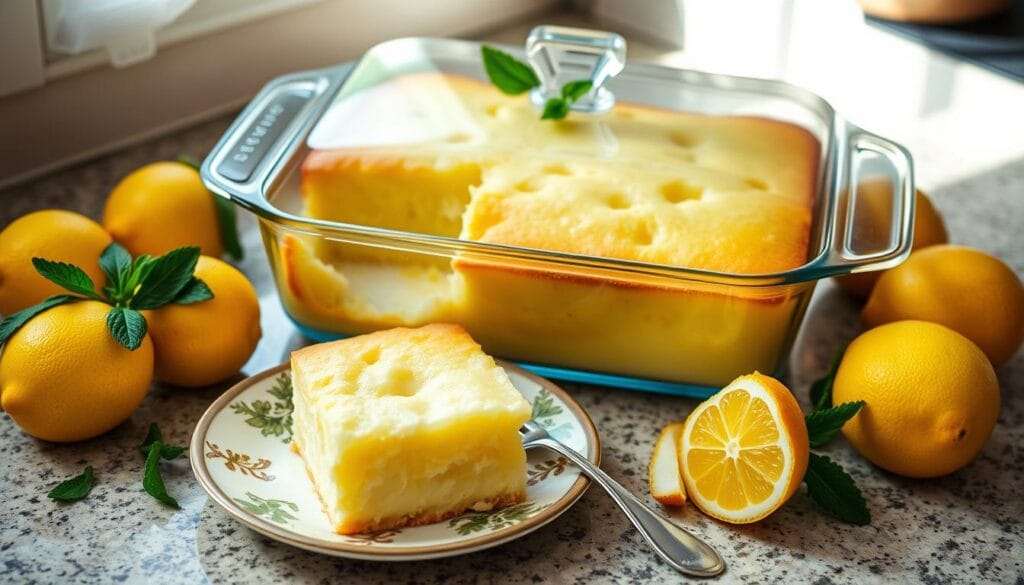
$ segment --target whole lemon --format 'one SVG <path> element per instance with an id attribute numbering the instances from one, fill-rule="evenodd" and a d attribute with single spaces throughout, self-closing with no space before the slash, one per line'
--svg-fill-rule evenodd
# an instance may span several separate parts
<path id="1" fill-rule="evenodd" d="M 882 468 L 907 477 L 936 477 L 950 473 L 966 465 L 981 451 L 997 420 L 1000 398 L 996 375 L 985 355 L 967 338 L 944 326 L 924 321 L 899 321 L 870 330 L 853 341 L 842 358 L 833 386 L 833 404 L 862 400 L 867 403 L 858 414 L 843 426 L 842 432 L 861 455 Z"/>
<path id="2" fill-rule="evenodd" d="M 1024 340 L 1024 286 L 1014 272 L 997 258 L 975 249 L 961 246 L 941 245 L 914 252 L 905 263 L 889 271 L 881 277 L 862 312 L 862 318 L 869 327 L 900 320 L 915 319 L 930 321 L 950 327 L 977 344 L 997 368 L 1011 358 Z"/>
<path id="3" fill-rule="evenodd" d="M 870 242 L 889 234 L 890 227 L 892 184 L 887 180 L 872 179 L 858 183 L 858 211 L 863 214 L 863 219 L 858 218 L 858 223 L 863 223 Z M 917 189 L 915 199 L 915 217 L 912 248 L 916 250 L 931 246 L 948 242 L 948 234 L 942 217 L 924 192 Z M 885 271 L 870 271 L 835 278 L 837 285 L 845 291 L 859 298 L 867 298 L 877 281 Z"/>
<path id="4" fill-rule="evenodd" d="M 158 379 L 171 384 L 188 387 L 206 386 L 223 380 L 238 372 L 252 354 L 261 335 L 259 303 L 255 290 L 243 274 L 230 265 L 218 259 L 200 256 L 194 275 L 206 283 L 214 295 L 212 299 L 188 305 L 171 304 L 145 313 L 156 352 L 155 372 Z"/>
<path id="5" fill-rule="evenodd" d="M 68 292 L 44 278 L 36 272 L 31 260 L 35 257 L 74 264 L 83 269 L 91 278 L 98 291 L 104 283 L 105 278 L 99 264 L 99 258 L 103 250 L 111 241 L 111 237 L 98 223 L 77 213 L 61 210 L 42 210 L 25 215 L 17 219 L 0 232 L 0 314 L 8 315 L 37 303 L 50 296 Z"/>
<path id="6" fill-rule="evenodd" d="M 54 307 L 35 316 L 9 338 L 0 353 L 0 406 L 28 434 L 43 440 L 65 442 L 89 439 L 110 430 L 128 418 L 143 400 L 152 379 L 153 367 L 153 347 L 148 335 L 134 352 L 114 341 L 105 323 L 111 306 L 95 301 L 80 301 Z"/>
<path id="7" fill-rule="evenodd" d="M 223 252 L 216 209 L 212 194 L 206 190 L 197 171 L 186 164 L 174 162 L 159 162 L 144 166 L 131 173 L 119 182 L 111 193 L 105 205 L 102 222 L 113 238 L 135 256 L 146 254 L 157 256 L 180 246 L 199 246 L 202 254 L 219 257 Z"/>

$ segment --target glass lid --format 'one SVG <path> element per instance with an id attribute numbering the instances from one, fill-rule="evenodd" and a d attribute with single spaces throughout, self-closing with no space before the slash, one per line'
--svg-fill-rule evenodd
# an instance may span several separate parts
<path id="1" fill-rule="evenodd" d="M 419 148 L 438 148 L 465 152 L 478 149 L 513 150 L 530 146 L 565 146 L 564 140 L 551 140 L 550 132 L 566 130 L 565 123 L 578 130 L 585 126 L 591 132 L 573 132 L 568 151 L 616 153 L 615 132 L 606 125 L 612 120 L 599 115 L 611 112 L 616 96 L 602 84 L 622 71 L 626 52 L 625 40 L 618 34 L 557 27 L 537 27 L 527 40 L 526 61 L 501 48 L 433 39 L 402 39 L 371 48 L 353 71 L 308 138 L 308 146 L 316 150 L 359 149 L 392 149 L 405 152 Z"/>
<path id="2" fill-rule="evenodd" d="M 667 68 L 626 66 L 626 42 L 617 33 L 539 26 L 529 35 L 524 52 L 462 41 L 405 39 L 382 44 L 366 52 L 305 140 L 311 151 L 301 166 L 305 216 L 317 219 L 503 245 L 737 274 L 772 274 L 794 269 L 809 260 L 809 235 L 818 193 L 828 118 L 761 82 L 747 90 L 733 77 L 728 88 Z"/>
<path id="3" fill-rule="evenodd" d="M 371 149 L 458 145 L 460 150 L 494 147 L 500 150 L 527 147 L 606 157 L 629 156 L 615 138 L 655 127 L 678 125 L 678 121 L 643 108 L 638 120 L 636 106 L 706 115 L 763 117 L 794 123 L 824 142 L 833 118 L 830 108 L 816 96 L 770 81 L 718 76 L 647 65 L 626 65 L 626 41 L 616 33 L 542 25 L 531 32 L 524 50 L 446 39 L 412 38 L 394 40 L 373 47 L 363 56 L 307 138 L 308 147 L 319 150 L 367 148 Z M 697 146 L 677 135 L 675 145 L 680 148 Z"/>

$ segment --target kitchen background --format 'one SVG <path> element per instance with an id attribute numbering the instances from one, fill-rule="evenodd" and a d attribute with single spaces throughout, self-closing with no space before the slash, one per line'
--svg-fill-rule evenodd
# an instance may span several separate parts
<path id="1" fill-rule="evenodd" d="M 1018 1 L 986 28 L 968 24 L 958 28 L 901 26 L 917 36 L 893 34 L 893 25 L 867 22 L 856 2 L 840 0 L 820 2 L 794 0 L 644 1 L 469 0 L 411 3 L 394 0 L 177 0 L 81 2 L 57 0 L 10 0 L 0 5 L 0 119 L 4 125 L 3 156 L 0 160 L 0 187 L 237 110 L 269 79 L 293 71 L 326 66 L 354 59 L 376 42 L 408 35 L 472 36 L 519 45 L 534 22 L 587 22 L 628 33 L 631 58 L 720 73 L 784 79 L 820 94 L 853 122 L 912 147 L 925 188 L 1017 160 L 1024 154 L 1024 117 L 1013 114 L 1021 99 L 1020 63 L 1024 60 L 1024 10 Z M 941 53 L 916 40 L 923 35 L 934 45 L 937 30 L 950 40 L 943 45 L 967 54 L 972 61 Z M 978 58 L 996 59 L 1002 69 L 985 69 L 974 64 Z M 955 152 L 956 164 L 948 164 L 947 152 Z M 108 18 L 113 8 L 122 18 Z M 121 5 L 138 7 L 126 12 Z"/>
<path id="2" fill-rule="evenodd" d="M 0 10 L 0 228 L 29 211 L 57 207 L 98 217 L 107 194 L 122 177 L 145 163 L 188 155 L 202 159 L 254 92 L 276 75 L 350 61 L 379 41 L 409 35 L 475 38 L 519 46 L 535 24 L 566 24 L 618 30 L 629 40 L 629 59 L 722 73 L 782 79 L 817 92 L 854 123 L 905 145 L 914 155 L 918 182 L 942 211 L 954 241 L 984 249 L 1024 274 L 1024 161 L 1023 2 L 981 23 L 938 29 L 873 21 L 849 0 L 719 0 L 641 1 L 470 0 L 425 2 L 333 0 L 136 0 L 120 21 L 99 9 L 108 2 L 4 0 Z M 157 386 L 131 422 L 102 439 L 68 446 L 37 443 L 5 420 L 0 430 L 0 579 L 13 582 L 250 582 L 358 580 L 369 582 L 548 582 L 663 581 L 677 576 L 654 558 L 604 494 L 592 489 L 565 517 L 523 540 L 490 551 L 441 562 L 392 565 L 340 560 L 295 550 L 253 534 L 208 501 L 183 460 L 164 477 L 184 508 L 176 513 L 140 500 L 132 487 L 135 470 L 123 468 L 121 454 L 150 419 L 160 419 L 167 435 L 185 443 L 199 415 L 223 387 L 187 392 Z M 845 443 L 829 448 L 861 485 L 876 516 L 872 527 L 860 528 L 829 522 L 807 501 L 796 501 L 764 523 L 734 531 L 687 510 L 678 517 L 721 548 L 730 564 L 722 581 L 915 582 L 1020 582 L 1024 577 L 1024 358 L 1020 353 L 998 372 L 1004 401 L 996 431 L 971 471 L 932 481 L 908 480 L 880 472 L 856 456 Z M 647 494 L 645 472 L 653 438 L 668 412 L 686 413 L 693 403 L 672 398 L 567 384 L 598 424 L 604 446 L 604 468 L 637 494 Z M 857 307 L 830 283 L 820 284 L 791 358 L 790 383 L 806 406 L 805 387 L 824 372 L 835 349 L 859 330 Z M 242 216 L 246 260 L 240 264 L 260 293 L 264 338 L 243 373 L 254 373 L 276 363 L 301 340 L 281 311 L 252 218 Z M 109 479 L 90 506 L 59 508 L 44 499 L 40 486 L 75 473 L 88 460 Z"/>

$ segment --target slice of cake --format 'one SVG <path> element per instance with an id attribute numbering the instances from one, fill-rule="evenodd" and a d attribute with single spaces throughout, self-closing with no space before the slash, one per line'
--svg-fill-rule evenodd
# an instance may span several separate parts
<path id="1" fill-rule="evenodd" d="M 526 458 L 517 429 L 531 416 L 531 408 L 503 371 L 460 326 L 436 323 L 417 329 L 399 328 L 307 347 L 291 354 L 294 392 L 293 447 L 302 457 L 327 515 L 337 533 L 347 534 L 437 522 L 470 510 L 485 510 L 520 502 L 525 498 Z"/>

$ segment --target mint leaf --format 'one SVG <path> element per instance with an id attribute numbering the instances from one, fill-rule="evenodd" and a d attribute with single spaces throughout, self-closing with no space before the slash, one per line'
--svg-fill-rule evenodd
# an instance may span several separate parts
<path id="1" fill-rule="evenodd" d="M 578 80 L 566 83 L 561 89 L 561 96 L 566 100 L 570 102 L 574 102 L 588 93 L 593 85 L 591 80 Z"/>
<path id="2" fill-rule="evenodd" d="M 812 499 L 827 512 L 841 521 L 857 525 L 868 525 L 871 519 L 864 498 L 852 479 L 842 468 L 827 457 L 810 452 L 807 471 L 804 480 L 808 487 L 808 492 Z"/>
<path id="3" fill-rule="evenodd" d="M 190 281 L 200 254 L 200 248 L 193 246 L 176 248 L 154 259 L 147 264 L 140 267 L 141 281 L 129 304 L 130 308 L 138 310 L 154 309 L 170 303 Z"/>
<path id="4" fill-rule="evenodd" d="M 146 277 L 153 266 L 154 258 L 146 254 L 144 254 L 134 259 L 132 266 L 132 270 L 130 282 L 133 289 Z"/>
<path id="5" fill-rule="evenodd" d="M 550 98 L 545 104 L 542 114 L 541 119 L 557 120 L 565 118 L 569 112 L 569 102 L 563 98 Z"/>
<path id="6" fill-rule="evenodd" d="M 161 431 L 156 423 L 151 423 L 146 436 L 143 442 L 139 447 L 139 451 L 143 456 L 147 456 L 150 448 L 155 443 L 161 444 L 160 457 L 165 460 L 171 460 L 176 458 L 186 451 L 186 447 L 182 446 L 177 446 L 164 444 Z"/>
<path id="7" fill-rule="evenodd" d="M 147 434 L 142 443 L 140 444 L 139 449 L 143 456 L 147 455 L 150 447 L 153 443 L 162 442 L 163 439 L 161 431 L 156 423 L 151 423 L 148 429 Z"/>
<path id="8" fill-rule="evenodd" d="M 152 257 L 144 254 L 132 260 L 129 254 L 127 258 L 129 264 L 126 270 L 121 273 L 118 281 L 103 289 L 116 306 L 126 306 L 138 288 L 139 284 L 148 274 L 152 267 L 154 261 Z M 108 261 L 114 269 L 113 262 L 123 262 L 112 258 Z M 103 252 L 107 255 L 107 249 Z M 111 254 L 116 253 L 111 250 Z"/>
<path id="9" fill-rule="evenodd" d="M 162 443 L 160 454 L 161 458 L 165 460 L 172 460 L 178 458 L 188 449 L 184 446 L 166 445 Z"/>
<path id="10" fill-rule="evenodd" d="M 565 118 L 568 114 L 570 110 L 571 104 L 591 90 L 592 86 L 592 82 L 588 80 L 579 80 L 566 83 L 561 90 L 561 98 L 550 98 L 545 104 L 542 114 L 541 119 L 559 120 Z"/>
<path id="11" fill-rule="evenodd" d="M 238 233 L 236 207 L 230 200 L 212 193 L 210 195 L 213 199 L 217 216 L 221 241 L 225 251 L 237 260 L 242 260 L 244 256 Z"/>
<path id="12" fill-rule="evenodd" d="M 69 295 L 54 295 L 35 305 L 12 314 L 0 322 L 0 344 L 2 344 L 20 328 L 35 316 L 53 307 L 75 301 L 82 300 L 80 297 Z"/>
<path id="13" fill-rule="evenodd" d="M 120 307 L 113 307 L 108 314 L 106 322 L 108 329 L 116 341 L 129 350 L 133 351 L 140 346 L 147 332 L 148 326 L 145 318 L 137 311 Z"/>
<path id="14" fill-rule="evenodd" d="M 83 473 L 64 481 L 52 489 L 46 496 L 56 501 L 73 501 L 81 499 L 87 496 L 93 486 L 94 480 L 93 468 L 87 465 Z"/>
<path id="15" fill-rule="evenodd" d="M 122 286 L 129 277 L 132 265 L 132 259 L 130 254 L 120 245 L 114 241 L 105 248 L 100 257 L 99 263 L 106 276 L 108 283 L 112 286 L 115 291 L 121 292 Z"/>
<path id="16" fill-rule="evenodd" d="M 176 500 L 168 494 L 159 469 L 159 463 L 162 453 L 163 445 L 161 441 L 157 440 L 150 444 L 147 453 L 142 484 L 145 491 L 153 497 L 163 503 L 177 509 L 181 509 Z"/>
<path id="17" fill-rule="evenodd" d="M 498 49 L 485 45 L 481 49 L 483 64 L 490 81 L 503 92 L 509 95 L 518 95 L 542 84 L 531 66 Z M 555 120 L 564 119 L 569 113 L 571 104 L 588 93 L 594 87 L 591 80 L 576 80 L 567 83 L 560 89 L 560 97 L 549 98 L 544 106 L 541 119 Z"/>
<path id="18" fill-rule="evenodd" d="M 490 81 L 502 92 L 509 95 L 518 95 L 540 85 L 540 81 L 536 74 L 531 67 L 505 52 L 483 44 L 481 49 L 483 64 Z"/>
<path id="19" fill-rule="evenodd" d="M 98 300 L 103 300 L 96 292 L 91 278 L 79 267 L 68 263 L 53 261 L 37 257 L 32 259 L 33 265 L 38 273 L 48 280 L 74 293 Z"/>
<path id="20" fill-rule="evenodd" d="M 832 439 L 847 421 L 857 414 L 865 404 L 864 400 L 844 403 L 833 407 L 816 410 L 804 417 L 808 432 L 810 447 L 820 447 Z"/>
<path id="21" fill-rule="evenodd" d="M 178 304 L 188 305 L 212 299 L 214 295 L 212 291 L 205 282 L 196 277 L 192 277 L 188 284 L 182 289 L 172 302 Z"/>
<path id="22" fill-rule="evenodd" d="M 810 389 L 810 396 L 812 405 L 814 410 L 820 410 L 831 406 L 832 390 L 835 376 L 841 363 L 845 351 L 849 344 L 845 343 L 839 347 L 831 363 L 826 375 L 813 383 Z"/>

